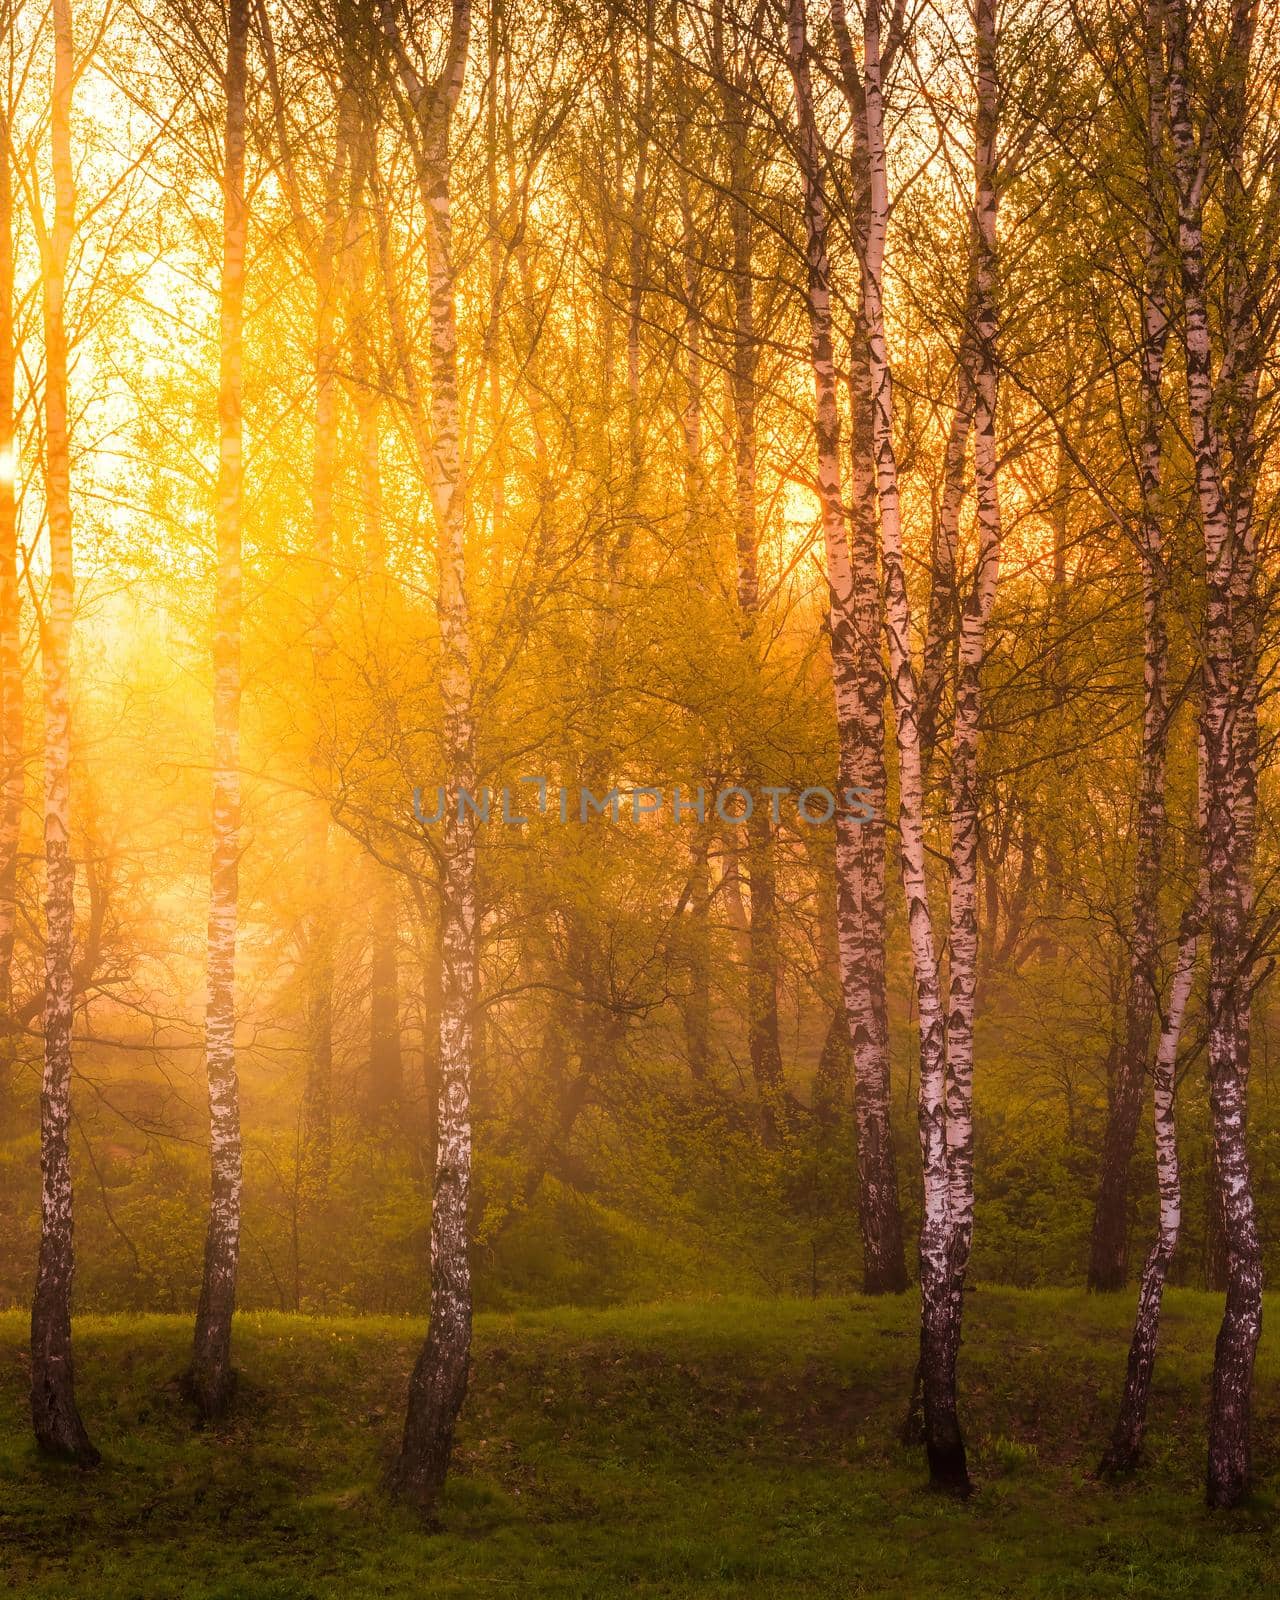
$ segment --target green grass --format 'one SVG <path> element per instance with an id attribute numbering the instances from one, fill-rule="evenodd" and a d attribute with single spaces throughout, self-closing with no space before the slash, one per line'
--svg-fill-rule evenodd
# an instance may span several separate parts
<path id="1" fill-rule="evenodd" d="M 0 1315 L 0 1593 L 65 1600 L 358 1600 L 368 1597 L 831 1596 L 1256 1596 L 1280 1591 L 1278 1388 L 1274 1341 L 1263 1340 L 1256 1400 L 1256 1498 L 1239 1513 L 1211 1515 L 1201 1505 L 1205 1402 L 1218 1304 L 1206 1295 L 1171 1293 L 1154 1391 L 1147 1465 L 1137 1481 L 1115 1490 L 1088 1476 L 1108 1430 L 1123 1363 L 1131 1301 L 979 1288 L 970 1299 L 962 1364 L 963 1407 L 978 1492 L 965 1506 L 928 1494 L 918 1453 L 895 1442 L 915 1350 L 913 1302 L 720 1300 L 593 1312 L 569 1310 L 479 1318 L 472 1384 L 439 1533 L 427 1534 L 381 1493 L 421 1326 L 396 1319 L 324 1320 L 254 1313 L 236 1325 L 241 1384 L 234 1418 L 220 1431 L 196 1432 L 176 1382 L 187 1349 L 188 1324 L 171 1317 L 86 1317 L 75 1326 L 81 1408 L 105 1462 L 90 1476 L 39 1461 L 28 1439 L 24 1318 Z"/>

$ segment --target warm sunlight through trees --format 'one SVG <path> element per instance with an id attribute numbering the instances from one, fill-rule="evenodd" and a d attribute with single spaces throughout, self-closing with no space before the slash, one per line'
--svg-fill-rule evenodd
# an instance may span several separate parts
<path id="1" fill-rule="evenodd" d="M 237 1415 L 238 1311 L 429 1313 L 388 1485 L 430 1523 L 465 1419 L 476 1310 L 712 1293 L 919 1295 L 919 1334 L 896 1400 L 935 1487 L 968 1496 L 979 1476 L 966 1412 L 965 1285 L 1141 1287 L 1104 1477 L 1139 1465 L 1167 1284 L 1225 1294 L 1209 1401 L 1207 1501 L 1228 1508 L 1251 1492 L 1254 1367 L 1280 1204 L 1270 1063 L 1280 848 L 1272 821 L 1280 280 L 1280 16 L 1247 0 L 752 0 L 485 0 L 0 0 L 0 1296 L 31 1309 L 31 1411 L 41 1451 L 92 1465 L 98 1428 L 73 1388 L 71 1308 L 90 1309 L 196 1314 L 184 1395 L 205 1423 Z"/>

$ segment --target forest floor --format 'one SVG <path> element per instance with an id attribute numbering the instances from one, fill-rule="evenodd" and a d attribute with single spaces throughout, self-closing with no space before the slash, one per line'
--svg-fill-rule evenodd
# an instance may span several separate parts
<path id="1" fill-rule="evenodd" d="M 963 1411 L 978 1492 L 961 1506 L 926 1491 L 920 1452 L 896 1441 L 915 1355 L 914 1300 L 716 1301 L 597 1311 L 563 1310 L 479 1317 L 472 1382 L 439 1531 L 426 1533 L 381 1491 L 422 1326 L 402 1319 L 328 1319 L 249 1313 L 236 1324 L 241 1383 L 233 1418 L 219 1431 L 195 1431 L 177 1381 L 190 1333 L 185 1320 L 156 1316 L 85 1317 L 75 1325 L 80 1408 L 105 1459 L 91 1475 L 39 1461 L 28 1439 L 25 1317 L 0 1315 L 0 1593 L 51 1600 L 358 1600 L 376 1596 L 666 1597 L 1251 1596 L 1280 1593 L 1280 1354 L 1275 1336 L 1263 1337 L 1255 1411 L 1257 1495 L 1241 1512 L 1211 1515 L 1201 1506 L 1205 1403 L 1219 1303 L 1210 1296 L 1173 1291 L 1154 1386 L 1147 1467 L 1118 1490 L 1091 1479 L 1122 1376 L 1132 1299 L 978 1288 L 969 1301 L 962 1365 Z"/>

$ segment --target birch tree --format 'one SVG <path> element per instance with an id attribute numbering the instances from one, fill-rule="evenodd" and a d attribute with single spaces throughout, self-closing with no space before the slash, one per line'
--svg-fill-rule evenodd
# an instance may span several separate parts
<path id="1" fill-rule="evenodd" d="M 1209 1079 L 1214 1151 L 1228 1256 L 1227 1304 L 1216 1347 L 1210 1411 L 1207 1496 L 1210 1506 L 1235 1506 L 1247 1495 L 1251 1480 L 1250 1425 L 1253 1368 L 1262 1313 L 1261 1257 L 1246 1138 L 1246 1098 L 1248 1063 L 1248 863 L 1242 860 L 1242 802 L 1257 780 L 1240 761 L 1239 720 L 1250 692 L 1242 677 L 1235 627 L 1240 601 L 1252 587 L 1249 544 L 1235 540 L 1223 484 L 1223 452 L 1214 412 L 1213 359 L 1205 283 L 1204 204 L 1214 141 L 1206 128 L 1197 141 L 1189 92 L 1190 12 L 1185 0 L 1172 0 L 1169 13 L 1168 102 L 1176 184 L 1187 391 L 1205 560 L 1202 723 L 1206 768 L 1206 851 L 1209 951 Z M 1241 0 L 1233 7 L 1224 56 L 1225 72 L 1240 96 L 1244 95 L 1257 9 Z"/>
<path id="2" fill-rule="evenodd" d="M 880 523 L 885 621 L 898 762 L 900 858 L 919 1021 L 918 1109 L 924 1183 L 920 1249 L 921 1335 L 920 1369 L 926 1448 L 932 1481 L 941 1488 L 967 1494 L 969 1482 L 955 1393 L 955 1352 L 959 1337 L 953 1320 L 951 1260 L 952 1227 L 947 1125 L 945 1035 L 937 948 L 928 892 L 918 691 L 911 651 L 911 612 L 905 572 L 897 465 L 893 437 L 893 386 L 885 330 L 883 282 L 889 203 L 885 137 L 879 0 L 870 0 L 864 18 L 864 81 L 869 183 L 868 223 L 862 264 L 864 313 L 872 405 L 873 441 Z"/>
<path id="3" fill-rule="evenodd" d="M 978 936 L 978 744 L 981 715 L 981 676 L 999 572 L 1002 534 L 997 452 L 998 336 L 997 278 L 999 181 L 997 146 L 999 99 L 995 0 L 976 0 L 973 12 L 975 54 L 974 184 L 971 235 L 974 478 L 978 528 L 977 569 L 961 616 L 950 759 L 949 969 L 946 1033 L 947 1106 L 946 1118 L 950 1224 L 951 1361 L 959 1348 L 964 1283 L 972 1241 L 974 1200 L 972 1091 Z"/>
<path id="4" fill-rule="evenodd" d="M 430 307 L 431 443 L 425 465 L 436 527 L 446 781 L 441 894 L 442 981 L 440 1015 L 440 1085 L 435 1178 L 431 1222 L 431 1279 L 428 1335 L 412 1374 L 404 1434 L 392 1478 L 398 1494 L 426 1515 L 432 1514 L 448 1470 L 456 1421 L 467 1392 L 472 1320 L 469 1221 L 471 1174 L 471 1070 L 477 963 L 475 818 L 457 801 L 460 791 L 474 791 L 473 675 L 466 567 L 466 488 L 461 450 L 449 136 L 466 69 L 471 20 L 470 0 L 454 0 L 442 68 L 435 78 L 424 78 L 406 18 L 394 0 L 381 0 L 380 16 L 396 76 L 426 222 Z"/>
<path id="5" fill-rule="evenodd" d="M 243 321 L 248 210 L 245 188 L 247 51 L 250 0 L 230 0 L 227 14 L 219 383 L 218 394 L 219 448 L 215 528 L 217 561 L 213 657 L 214 680 L 212 813 L 213 829 L 208 932 L 205 1050 L 210 1112 L 210 1204 L 191 1373 L 194 1396 L 201 1415 L 213 1418 L 225 1412 L 234 1391 L 231 1346 L 241 1227 L 242 1150 L 235 1040 L 235 989 L 240 857 L 240 743 L 243 490 Z"/>
<path id="6" fill-rule="evenodd" d="M 71 141 L 72 94 L 75 70 L 72 18 L 69 0 L 53 0 L 53 81 L 50 123 L 54 204 L 53 224 L 48 226 L 36 194 L 33 212 L 41 253 L 45 350 L 45 485 L 50 558 L 49 594 L 41 628 L 45 726 L 45 801 L 44 810 L 46 947 L 45 951 L 44 1066 L 41 1096 L 41 1222 L 39 1255 L 31 1323 L 31 1402 L 36 1443 L 43 1452 L 89 1466 L 99 1459 L 75 1404 L 71 1339 L 71 1298 L 74 1263 L 70 1134 L 74 982 L 75 868 L 71 840 L 71 650 L 74 610 L 66 297 L 68 259 L 75 226 L 75 196 Z"/>
<path id="7" fill-rule="evenodd" d="M 860 1220 L 864 1247 L 864 1288 L 868 1293 L 899 1292 L 907 1286 L 896 1163 L 890 1114 L 891 1083 L 886 984 L 886 790 L 884 706 L 886 691 L 882 647 L 882 607 L 877 566 L 878 540 L 873 407 L 865 312 L 865 287 L 859 272 L 857 317 L 850 341 L 850 433 L 851 583 L 849 613 L 839 639 L 850 658 L 840 666 L 837 716 L 840 758 L 839 788 L 864 793 L 871 816 L 857 820 L 846 806 L 836 816 L 838 938 L 842 987 L 854 1058 Z M 852 232 L 857 250 L 866 252 L 871 194 L 866 127 L 866 100 L 843 0 L 833 0 L 832 13 L 842 88 L 851 114 L 850 196 Z M 836 631 L 832 628 L 833 676 L 835 680 Z"/>
<path id="8" fill-rule="evenodd" d="M 1158 1232 L 1145 1260 L 1127 1362 L 1125 1383 L 1115 1426 L 1099 1469 L 1102 1476 L 1121 1476 L 1137 1467 L 1145 1431 L 1147 1409 L 1159 1335 L 1164 1289 L 1181 1231 L 1182 1199 L 1175 1105 L 1179 1048 L 1194 980 L 1200 935 L 1207 902 L 1207 882 L 1201 869 L 1197 888 L 1181 919 L 1177 955 L 1155 1057 L 1152 1088 L 1158 1207 Z M 1205 827 L 1205 761 L 1201 741 L 1197 825 L 1202 835 Z"/>

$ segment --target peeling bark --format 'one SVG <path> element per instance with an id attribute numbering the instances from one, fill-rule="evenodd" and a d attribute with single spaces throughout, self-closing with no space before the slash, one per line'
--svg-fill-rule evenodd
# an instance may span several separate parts
<path id="1" fill-rule="evenodd" d="M 950 1286 L 951 1223 L 946 1114 L 946 1072 L 939 967 L 928 891 L 918 690 L 910 651 L 911 617 L 905 570 L 893 429 L 892 375 L 887 352 L 883 303 L 883 271 L 889 207 L 881 77 L 881 32 L 878 0 L 866 8 L 864 35 L 865 109 L 870 187 L 868 226 L 863 262 L 863 303 L 869 355 L 875 461 L 880 518 L 886 635 L 898 757 L 900 857 L 920 1030 L 918 1104 L 924 1187 L 920 1245 L 921 1334 L 920 1370 L 926 1451 L 933 1485 L 962 1495 L 969 1491 L 965 1449 L 957 1412 Z"/>
<path id="2" fill-rule="evenodd" d="M 839 752 L 838 790 L 842 798 L 854 789 L 865 795 L 872 816 L 866 820 L 842 803 L 836 815 L 836 920 L 841 985 L 854 1060 L 860 1222 L 864 1257 L 864 1290 L 869 1293 L 902 1292 L 907 1282 L 890 1110 L 891 1093 L 885 976 L 885 856 L 884 677 L 880 642 L 882 621 L 877 562 L 873 399 L 864 318 L 852 338 L 850 385 L 852 538 L 846 526 L 841 484 L 839 423 L 834 365 L 826 201 L 808 65 L 805 9 L 798 5 L 790 14 L 789 52 L 796 91 L 805 200 L 809 295 L 820 491 L 829 593 L 830 644 Z M 844 88 L 854 118 L 852 177 L 855 234 L 865 249 L 871 190 L 865 127 L 865 101 L 841 0 L 832 6 Z"/>
<path id="3" fill-rule="evenodd" d="M 1186 0 L 1173 0 L 1169 15 L 1169 113 L 1178 195 L 1178 240 L 1184 310 L 1188 405 L 1205 551 L 1206 595 L 1202 642 L 1203 676 L 1202 724 L 1207 774 L 1206 863 L 1209 887 L 1208 928 L 1209 937 L 1208 1056 L 1213 1139 L 1228 1258 L 1226 1307 L 1216 1346 L 1210 1413 L 1206 1497 L 1212 1507 L 1231 1507 L 1246 1498 L 1251 1482 L 1250 1425 L 1253 1370 L 1262 1317 L 1261 1255 L 1247 1149 L 1248 1003 L 1248 896 L 1237 831 L 1242 787 L 1252 787 L 1253 775 L 1237 768 L 1239 714 L 1248 694 L 1240 679 L 1234 616 L 1243 552 L 1236 549 L 1223 490 L 1222 450 L 1213 410 L 1212 351 L 1206 301 L 1202 213 L 1211 141 L 1195 139 L 1186 81 L 1189 24 Z M 1228 56 L 1243 83 L 1256 12 L 1246 0 L 1235 9 Z"/>
<path id="4" fill-rule="evenodd" d="M 971 1247 L 974 1215 L 972 1091 L 978 944 L 978 748 L 981 713 L 981 673 L 999 573 L 1002 531 L 997 468 L 998 329 L 997 288 L 999 195 L 996 146 L 998 106 L 996 0 L 978 0 L 973 11 L 976 55 L 975 180 L 971 237 L 974 323 L 973 434 L 979 549 L 977 567 L 961 618 L 951 744 L 950 789 L 949 968 L 946 1031 L 946 1131 L 949 1186 L 950 1360 L 954 1366 L 960 1343 L 964 1285 Z"/>

